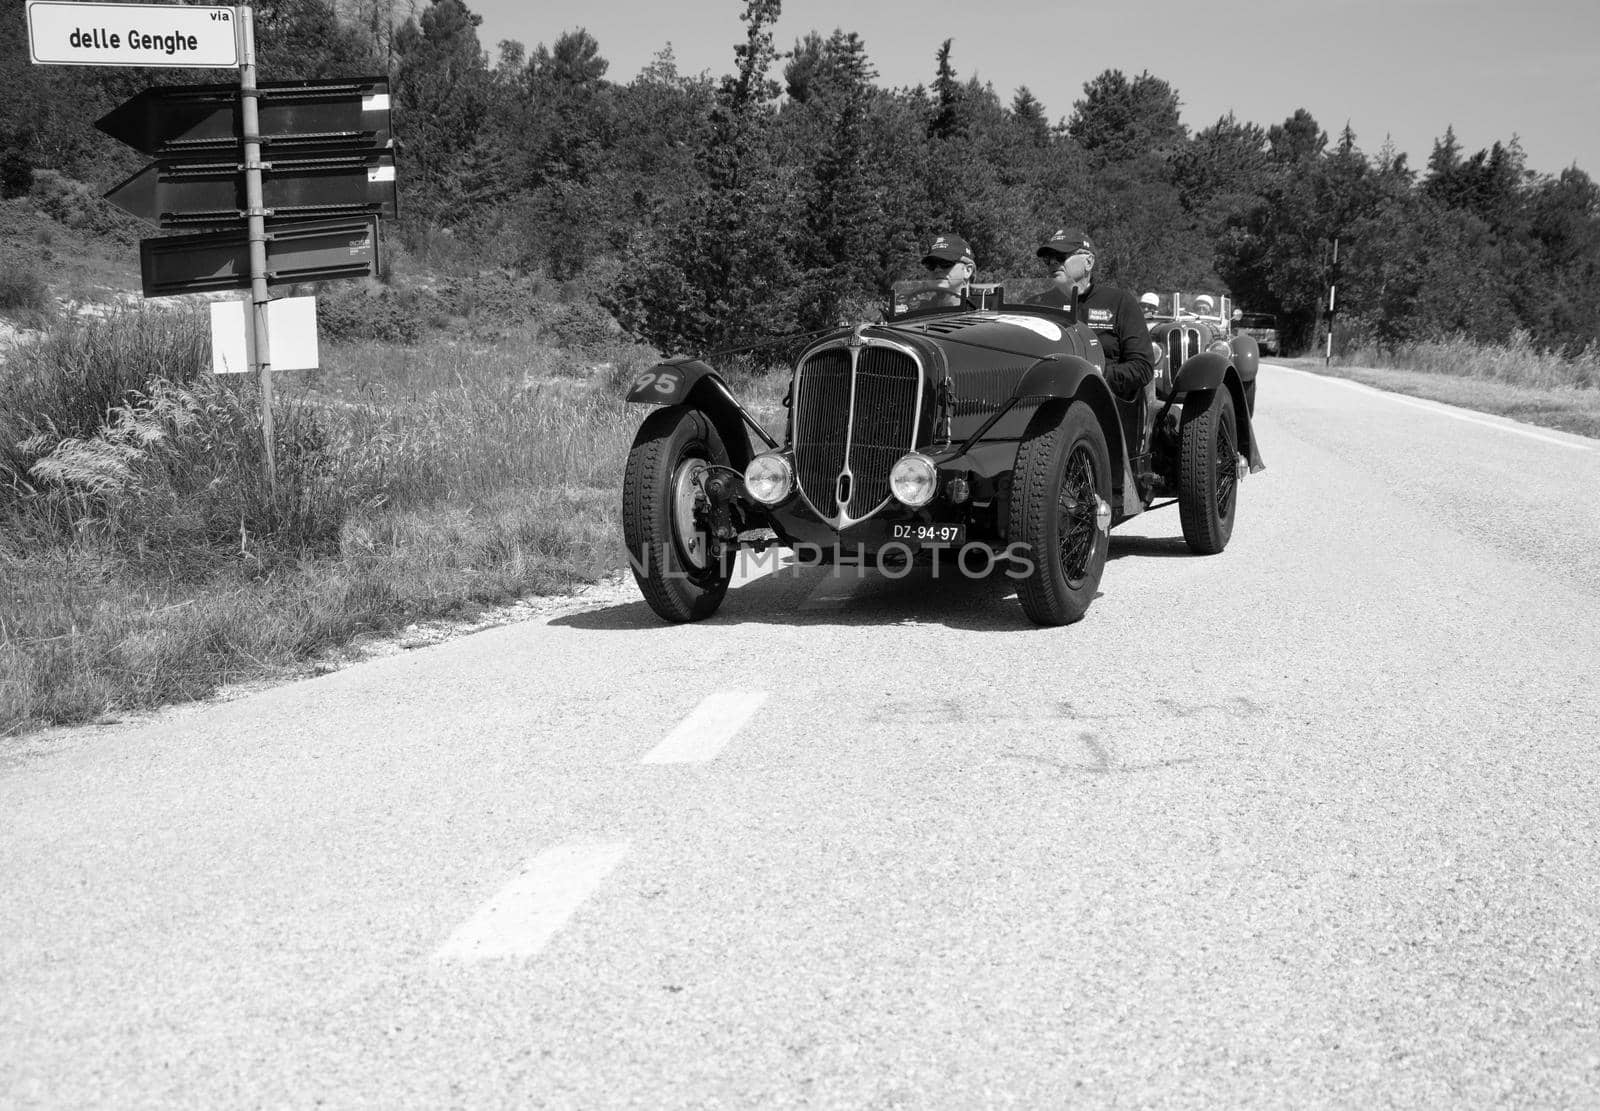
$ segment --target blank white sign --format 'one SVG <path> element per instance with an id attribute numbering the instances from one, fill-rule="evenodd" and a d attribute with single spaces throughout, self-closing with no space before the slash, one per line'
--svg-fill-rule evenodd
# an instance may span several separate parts
<path id="1" fill-rule="evenodd" d="M 276 299 L 267 304 L 270 366 L 273 370 L 298 370 L 317 369 L 319 365 L 315 297 L 308 296 Z M 241 299 L 211 302 L 212 370 L 218 374 L 245 373 L 250 370 L 250 338 L 245 316 L 247 303 Z"/>

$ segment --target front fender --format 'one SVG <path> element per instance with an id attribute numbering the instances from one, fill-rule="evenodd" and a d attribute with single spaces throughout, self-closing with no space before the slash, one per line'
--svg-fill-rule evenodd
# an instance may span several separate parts
<path id="1" fill-rule="evenodd" d="M 749 434 L 752 430 L 769 449 L 779 446 L 776 441 L 737 400 L 719 373 L 702 361 L 686 357 L 678 357 L 656 364 L 636 377 L 629 388 L 625 399 L 627 403 L 655 405 L 683 404 L 704 412 L 716 429 L 729 454 L 731 466 L 742 472 L 755 454 Z"/>
<path id="2" fill-rule="evenodd" d="M 1056 354 L 1041 358 L 1026 371 L 1014 390 L 1007 407 L 1026 401 L 1077 400 L 1088 404 L 1102 427 L 1114 472 L 1114 498 L 1119 507 L 1118 519 L 1136 514 L 1142 509 L 1132 471 L 1132 462 L 1115 398 L 1100 368 L 1080 356 Z M 982 430 L 966 446 L 976 441 Z"/>
<path id="3" fill-rule="evenodd" d="M 706 363 L 689 357 L 676 357 L 656 364 L 636 377 L 629 387 L 625 399 L 629 404 L 659 404 L 663 405 L 684 403 L 699 382 L 708 375 L 721 380 L 716 371 Z"/>
<path id="4" fill-rule="evenodd" d="M 1255 338 L 1244 334 L 1233 336 L 1229 343 L 1233 354 L 1233 363 L 1242 381 L 1247 383 L 1255 380 L 1258 372 L 1260 353 L 1259 345 Z"/>
<path id="5" fill-rule="evenodd" d="M 1174 397 L 1186 392 L 1213 390 L 1221 387 L 1231 366 L 1230 358 L 1220 352 L 1208 351 L 1194 355 L 1184 362 L 1175 379 L 1170 392 Z"/>
<path id="6" fill-rule="evenodd" d="M 1193 357 L 1184 363 L 1167 402 L 1158 416 L 1157 423 L 1174 401 L 1185 402 L 1185 395 L 1227 389 L 1233 400 L 1238 442 L 1247 459 L 1252 474 L 1264 469 L 1245 394 L 1244 381 L 1239 371 L 1230 360 L 1219 352 L 1207 352 Z"/>
<path id="7" fill-rule="evenodd" d="M 1091 362 L 1075 355 L 1048 355 L 1034 363 L 1024 374 L 1012 393 L 1012 400 L 1040 400 L 1048 398 L 1072 398 L 1078 394 L 1085 378 L 1092 377 L 1104 382 L 1101 373 Z"/>

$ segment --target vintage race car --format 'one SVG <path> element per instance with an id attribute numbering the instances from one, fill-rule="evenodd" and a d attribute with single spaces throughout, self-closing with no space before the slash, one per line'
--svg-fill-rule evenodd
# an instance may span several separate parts
<path id="1" fill-rule="evenodd" d="M 785 546 L 815 560 L 874 561 L 887 572 L 921 560 L 965 575 L 1005 569 L 1029 618 L 1042 625 L 1063 625 L 1082 618 L 1101 581 L 1112 527 L 1144 511 L 1177 502 L 1183 536 L 1194 553 L 1220 553 L 1234 530 L 1239 481 L 1263 466 L 1250 416 L 1259 353 L 1250 337 L 1228 339 L 1188 322 L 1162 334 L 1159 378 L 1133 402 L 1115 398 L 1104 377 L 1104 357 L 1097 335 L 1064 309 L 1010 300 L 999 286 L 967 289 L 960 298 L 895 298 L 884 320 L 841 328 L 808 344 L 793 367 L 781 437 L 761 426 L 708 363 L 688 357 L 669 359 L 637 377 L 626 400 L 658 407 L 637 430 L 623 482 L 623 531 L 634 576 L 649 606 L 666 621 L 685 622 L 709 617 L 723 601 L 740 547 Z"/>
<path id="2" fill-rule="evenodd" d="M 1234 339 L 1248 339 L 1256 342 L 1255 352 L 1257 357 L 1244 381 L 1244 396 L 1249 415 L 1253 418 L 1255 402 L 1255 365 L 1260 353 L 1259 341 L 1247 333 L 1239 333 L 1228 323 L 1228 298 L 1201 294 L 1172 293 L 1163 297 L 1157 314 L 1147 321 L 1156 355 L 1155 382 L 1158 398 L 1164 401 L 1174 382 L 1174 368 L 1182 367 L 1193 355 L 1223 343 L 1232 348 Z"/>

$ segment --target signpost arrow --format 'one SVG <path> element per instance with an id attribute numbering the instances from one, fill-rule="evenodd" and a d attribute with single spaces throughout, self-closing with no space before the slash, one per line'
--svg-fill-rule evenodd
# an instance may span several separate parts
<path id="1" fill-rule="evenodd" d="M 391 144 L 389 80 L 384 76 L 293 82 L 260 82 L 258 115 L 262 141 L 269 154 L 304 153 L 309 150 L 358 146 L 383 149 Z M 244 136 L 238 85 L 177 85 L 146 88 L 95 122 L 98 130 L 146 154 L 164 157 L 203 157 L 215 152 L 236 152 Z"/>
<path id="2" fill-rule="evenodd" d="M 378 228 L 376 216 L 352 219 L 309 221 L 273 226 L 266 239 L 268 285 L 368 276 L 375 271 L 378 255 Z M 242 226 L 239 230 L 144 239 L 140 242 L 144 297 L 151 297 L 250 288 L 251 274 L 248 237 Z"/>
<path id="3" fill-rule="evenodd" d="M 392 151 L 375 149 L 348 149 L 274 158 L 262 164 L 262 203 L 274 220 L 365 214 L 370 213 L 393 218 L 397 209 L 396 173 Z M 243 174 L 237 160 L 198 162 L 162 160 L 134 174 L 107 192 L 104 197 L 129 213 L 164 228 L 232 225 L 243 223 L 248 207 Z"/>

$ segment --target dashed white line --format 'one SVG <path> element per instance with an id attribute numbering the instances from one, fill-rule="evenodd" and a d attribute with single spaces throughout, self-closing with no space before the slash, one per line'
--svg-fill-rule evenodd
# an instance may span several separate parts
<path id="1" fill-rule="evenodd" d="M 1587 451 L 1595 450 L 1592 446 L 1546 434 L 1508 422 L 1475 416 L 1454 410 L 1444 404 L 1417 399 L 1382 390 L 1357 382 L 1275 364 L 1262 364 L 1273 369 L 1316 379 L 1325 383 L 1375 395 L 1394 403 L 1421 409 L 1439 415 L 1519 435 L 1572 450 Z"/>
<path id="2" fill-rule="evenodd" d="M 600 844 L 572 844 L 553 847 L 528 860 L 521 873 L 510 881 L 468 921 L 461 924 L 435 954 L 436 962 L 471 962 L 500 959 L 529 959 L 537 954 L 625 856 L 628 846 L 627 842 Z"/>
<path id="3" fill-rule="evenodd" d="M 663 740 L 641 759 L 641 763 L 650 764 L 699 762 L 713 759 L 768 698 L 765 692 L 720 692 L 708 696 Z"/>

